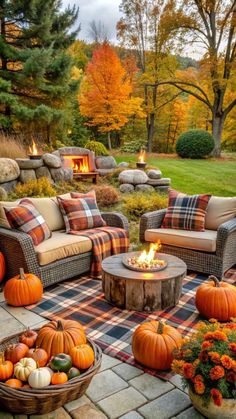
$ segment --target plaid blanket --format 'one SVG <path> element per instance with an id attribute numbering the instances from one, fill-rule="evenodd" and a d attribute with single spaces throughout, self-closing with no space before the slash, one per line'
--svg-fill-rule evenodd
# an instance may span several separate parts
<path id="1" fill-rule="evenodd" d="M 70 234 L 85 236 L 89 238 L 92 242 L 92 250 L 93 254 L 91 267 L 90 274 L 93 277 L 97 277 L 101 275 L 101 264 L 103 259 L 112 255 L 123 253 L 127 253 L 129 246 L 129 239 L 127 230 L 115 227 L 105 226 L 94 229 L 91 229 L 78 231 L 70 230 Z"/>
<path id="2" fill-rule="evenodd" d="M 89 277 L 85 277 L 74 280 L 69 280 L 53 286 L 45 291 L 42 299 L 38 304 L 26 307 L 28 309 L 40 315 L 49 319 L 69 319 L 78 321 L 85 327 L 87 335 L 99 345 L 105 354 L 119 359 L 124 362 L 128 363 L 142 369 L 151 374 L 159 377 L 163 379 L 168 379 L 173 375 L 169 372 L 159 372 L 147 369 L 138 364 L 134 359 L 132 354 L 131 343 L 132 335 L 137 326 L 145 321 L 161 318 L 165 322 L 177 328 L 181 334 L 186 335 L 192 332 L 196 324 L 201 318 L 195 307 L 195 293 L 196 289 L 207 277 L 203 275 L 193 273 L 188 275 L 183 281 L 182 295 L 177 306 L 149 314 L 147 313 L 123 310 L 113 306 L 105 300 L 100 280 L 96 280 Z M 229 270 L 225 278 L 228 283 L 236 284 L 236 270 Z"/>

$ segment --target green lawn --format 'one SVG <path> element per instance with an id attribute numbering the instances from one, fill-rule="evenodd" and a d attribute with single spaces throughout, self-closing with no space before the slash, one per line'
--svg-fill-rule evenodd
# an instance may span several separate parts
<path id="1" fill-rule="evenodd" d="M 220 160 L 213 159 L 205 160 L 193 160 L 170 157 L 161 157 L 153 155 L 150 155 L 147 159 L 149 165 L 159 168 L 162 172 L 164 177 L 170 177 L 172 187 L 180 191 L 191 194 L 198 193 L 208 193 L 220 196 L 236 196 L 236 160 L 229 160 L 224 159 Z M 115 157 L 118 163 L 122 161 L 131 162 L 136 162 L 137 156 L 135 155 L 121 154 L 115 154 Z"/>

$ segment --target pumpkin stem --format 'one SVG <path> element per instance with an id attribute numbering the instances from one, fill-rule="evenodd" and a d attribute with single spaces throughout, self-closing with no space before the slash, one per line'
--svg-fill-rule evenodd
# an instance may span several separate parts
<path id="1" fill-rule="evenodd" d="M 157 331 L 158 334 L 163 334 L 164 328 L 164 324 L 160 319 L 159 321 Z"/>
<path id="2" fill-rule="evenodd" d="M 215 287 L 220 287 L 220 282 L 216 276 L 212 275 L 210 275 L 208 279 L 209 279 L 209 280 L 214 282 Z"/>
<path id="3" fill-rule="evenodd" d="M 20 268 L 20 272 L 19 279 L 23 280 L 27 279 L 25 277 L 24 269 L 22 268 Z"/>
<path id="4" fill-rule="evenodd" d="M 57 323 L 57 330 L 62 331 L 64 330 L 61 320 L 58 320 Z"/>

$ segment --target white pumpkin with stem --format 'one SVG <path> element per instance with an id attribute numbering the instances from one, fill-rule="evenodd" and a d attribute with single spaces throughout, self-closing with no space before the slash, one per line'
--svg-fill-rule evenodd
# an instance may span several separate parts
<path id="1" fill-rule="evenodd" d="M 50 385 L 51 379 L 51 375 L 49 369 L 46 367 L 40 367 L 42 368 L 38 368 L 32 371 L 30 375 L 29 374 L 28 382 L 31 387 L 37 389 L 45 387 L 49 385 Z"/>
<path id="2" fill-rule="evenodd" d="M 27 381 L 29 376 L 31 372 L 37 368 L 37 366 L 36 361 L 31 358 L 27 358 L 25 357 L 23 358 L 15 364 L 14 370 L 14 374 L 16 378 L 20 379 L 22 381 Z"/>

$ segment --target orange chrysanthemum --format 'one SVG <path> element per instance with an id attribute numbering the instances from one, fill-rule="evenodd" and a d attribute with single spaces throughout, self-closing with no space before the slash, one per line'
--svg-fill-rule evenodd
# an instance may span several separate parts
<path id="1" fill-rule="evenodd" d="M 226 376 L 226 380 L 231 383 L 236 383 L 236 373 L 234 371 L 231 371 L 227 372 Z"/>
<path id="2" fill-rule="evenodd" d="M 220 356 L 217 352 L 215 352 L 211 351 L 213 352 L 208 352 L 208 354 L 210 357 L 212 362 L 216 364 L 220 364 L 221 363 Z"/>
<path id="3" fill-rule="evenodd" d="M 194 379 L 194 383 L 198 382 L 199 381 L 203 382 L 204 380 L 203 376 L 200 374 L 199 374 L 195 376 Z"/>
<path id="4" fill-rule="evenodd" d="M 230 350 L 235 354 L 236 354 L 236 343 L 232 342 L 234 343 L 230 343 L 229 346 Z"/>
<path id="5" fill-rule="evenodd" d="M 207 332 L 204 336 L 204 340 L 212 340 L 227 341 L 228 338 L 227 338 L 226 334 L 218 330 L 217 330 L 213 332 Z"/>
<path id="6" fill-rule="evenodd" d="M 212 347 L 213 343 L 209 341 L 205 341 L 203 342 L 201 347 L 203 348 L 201 349 L 207 349 L 211 347 Z"/>
<path id="7" fill-rule="evenodd" d="M 232 367 L 232 362 L 233 360 L 227 355 L 222 355 L 221 358 L 221 362 L 224 368 L 229 369 L 233 368 Z"/>
<path id="8" fill-rule="evenodd" d="M 236 361 L 233 360 L 232 363 L 232 368 L 235 373 L 236 371 Z"/>
<path id="9" fill-rule="evenodd" d="M 213 318 L 209 319 L 209 322 L 212 323 L 216 323 L 219 321 L 217 319 Z"/>
<path id="10" fill-rule="evenodd" d="M 175 360 L 177 359 L 173 360 L 171 367 L 173 372 L 175 372 L 177 374 L 183 375 L 183 365 L 186 363 L 182 360 Z"/>
<path id="11" fill-rule="evenodd" d="M 221 392 L 217 389 L 214 388 L 210 390 L 211 397 L 215 405 L 220 406 L 221 406 L 222 402 L 222 396 Z"/>
<path id="12" fill-rule="evenodd" d="M 204 394 L 205 390 L 205 386 L 204 382 L 199 380 L 200 381 L 196 381 L 194 384 L 194 389 L 196 393 L 196 394 L 200 395 Z"/>
<path id="13" fill-rule="evenodd" d="M 210 370 L 210 376 L 211 380 L 218 380 L 223 377 L 224 377 L 225 373 L 224 368 L 218 365 L 214 367 Z"/>
<path id="14" fill-rule="evenodd" d="M 197 366 L 199 365 L 200 361 L 201 360 L 197 359 L 193 362 L 193 367 L 196 369 Z"/>
<path id="15" fill-rule="evenodd" d="M 190 379 L 193 378 L 195 370 L 192 364 L 190 363 L 185 362 L 183 366 L 183 374 L 186 379 Z"/>
<path id="16" fill-rule="evenodd" d="M 208 361 L 209 357 L 208 356 L 208 352 L 206 350 L 202 350 L 199 354 L 199 357 L 200 361 L 204 362 L 204 363 Z"/>

